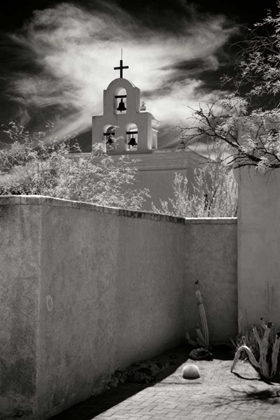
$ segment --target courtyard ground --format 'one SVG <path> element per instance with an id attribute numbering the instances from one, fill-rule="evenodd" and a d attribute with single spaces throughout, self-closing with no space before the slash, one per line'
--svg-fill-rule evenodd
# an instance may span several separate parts
<path id="1" fill-rule="evenodd" d="M 213 350 L 214 357 L 213 361 L 193 361 L 188 359 L 189 349 L 181 347 L 150 361 L 133 365 L 130 369 L 124 372 L 117 372 L 111 383 L 112 388 L 100 395 L 89 399 L 54 417 L 50 420 L 156 420 L 179 419 L 198 420 L 228 420 L 232 419 L 245 420 L 280 420 L 280 386 L 279 382 L 268 383 L 261 381 L 255 370 L 246 362 L 240 361 L 235 368 L 235 374 L 230 372 L 233 354 L 223 348 Z M 201 377 L 196 380 L 189 381 L 182 378 L 182 368 L 185 363 L 195 363 L 199 368 Z"/>

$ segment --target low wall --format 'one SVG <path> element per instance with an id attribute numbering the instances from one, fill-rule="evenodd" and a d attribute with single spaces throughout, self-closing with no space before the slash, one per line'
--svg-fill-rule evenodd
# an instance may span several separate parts
<path id="1" fill-rule="evenodd" d="M 0 397 L 1 417 L 25 413 L 28 419 L 47 419 L 97 392 L 108 375 L 133 363 L 156 355 L 183 342 L 186 328 L 194 337 L 196 322 L 199 322 L 194 296 L 195 290 L 194 281 L 199 279 L 207 313 L 211 342 L 226 341 L 237 333 L 236 219 L 181 219 L 147 213 L 105 208 L 87 204 L 42 197 L 0 197 L 0 288 L 0 319 L 4 321 L 0 331 Z"/>

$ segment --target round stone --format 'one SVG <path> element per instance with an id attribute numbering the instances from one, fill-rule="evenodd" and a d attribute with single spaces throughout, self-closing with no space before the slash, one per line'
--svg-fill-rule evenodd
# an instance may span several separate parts
<path id="1" fill-rule="evenodd" d="M 186 364 L 183 368 L 182 375 L 184 379 L 186 379 L 191 380 L 200 378 L 200 374 L 199 369 L 196 365 L 192 364 Z"/>

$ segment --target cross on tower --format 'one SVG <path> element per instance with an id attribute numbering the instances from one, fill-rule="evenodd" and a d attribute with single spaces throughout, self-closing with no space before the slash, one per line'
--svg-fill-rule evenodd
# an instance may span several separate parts
<path id="1" fill-rule="evenodd" d="M 123 69 L 127 69 L 130 67 L 128 66 L 123 66 L 123 61 L 121 58 L 120 62 L 120 66 L 118 67 L 114 67 L 114 70 L 120 70 L 120 78 L 123 78 Z"/>

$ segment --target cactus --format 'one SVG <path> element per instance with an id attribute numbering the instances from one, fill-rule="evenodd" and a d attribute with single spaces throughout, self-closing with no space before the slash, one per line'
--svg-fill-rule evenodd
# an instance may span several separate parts
<path id="1" fill-rule="evenodd" d="M 265 323 L 261 317 L 261 325 L 264 330 L 263 338 L 261 338 L 255 326 L 252 328 L 254 337 L 258 344 L 259 348 L 259 361 L 257 361 L 251 349 L 244 343 L 237 349 L 231 369 L 231 373 L 232 372 L 238 361 L 242 351 L 245 351 L 248 356 L 250 362 L 255 369 L 259 372 L 261 376 L 267 379 L 271 379 L 276 375 L 277 371 L 278 357 L 280 345 L 280 332 L 277 333 L 273 345 L 271 345 L 271 341 L 269 340 L 273 325 L 271 322 Z M 268 361 L 268 354 L 269 346 L 271 351 L 271 362 Z"/>
<path id="2" fill-rule="evenodd" d="M 186 338 L 189 344 L 196 346 L 202 347 L 206 349 L 209 349 L 209 334 L 207 320 L 205 311 L 201 294 L 199 287 L 199 284 L 198 279 L 195 283 L 197 289 L 195 294 L 197 305 L 198 310 L 200 318 L 201 326 L 201 330 L 200 328 L 198 324 L 197 323 L 196 329 L 197 337 L 196 341 L 190 339 L 190 337 L 188 333 L 186 333 Z"/>

